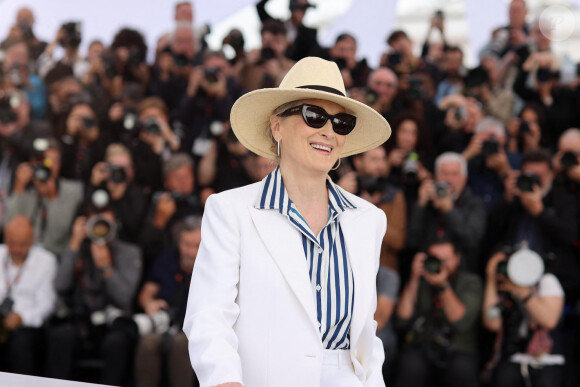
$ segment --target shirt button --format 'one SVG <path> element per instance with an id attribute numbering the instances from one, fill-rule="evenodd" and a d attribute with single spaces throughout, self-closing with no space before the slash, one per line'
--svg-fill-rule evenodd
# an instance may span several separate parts
<path id="1" fill-rule="evenodd" d="M 316 251 L 319 255 L 322 251 L 322 248 L 320 247 L 316 247 Z"/>
<path id="2" fill-rule="evenodd" d="M 321 290 L 321 287 L 319 283 L 316 287 L 316 290 L 319 291 Z"/>
<path id="3" fill-rule="evenodd" d="M 319 321 L 318 324 L 317 324 L 319 328 L 321 328 L 321 324 Z"/>

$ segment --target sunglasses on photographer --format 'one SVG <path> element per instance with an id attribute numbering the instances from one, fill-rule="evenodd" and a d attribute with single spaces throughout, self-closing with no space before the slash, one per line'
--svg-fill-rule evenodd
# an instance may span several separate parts
<path id="1" fill-rule="evenodd" d="M 356 117 L 350 114 L 344 113 L 340 113 L 333 115 L 329 114 L 322 108 L 318 106 L 307 104 L 303 104 L 298 106 L 290 108 L 279 114 L 280 117 L 285 117 L 297 114 L 301 114 L 304 121 L 308 126 L 315 128 L 322 128 L 330 118 L 334 132 L 340 135 L 347 135 L 353 130 L 356 124 Z"/>

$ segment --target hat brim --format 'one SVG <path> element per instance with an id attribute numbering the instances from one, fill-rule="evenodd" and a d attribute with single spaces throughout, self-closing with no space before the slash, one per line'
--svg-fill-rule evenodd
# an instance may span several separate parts
<path id="1" fill-rule="evenodd" d="M 270 118 L 276 108 L 286 103 L 298 100 L 311 99 L 319 99 L 333 102 L 343 107 L 347 113 L 355 115 L 357 119 L 356 125 L 352 132 L 346 136 L 346 140 L 339 157 L 346 157 L 373 149 L 386 141 L 391 136 L 391 127 L 384 117 L 369 106 L 347 97 L 323 91 L 308 89 L 290 89 L 268 88 L 253 91 L 242 96 L 233 105 L 230 116 L 231 127 L 239 141 L 249 150 L 261 156 L 271 159 L 276 159 L 277 157 L 273 150 L 272 136 L 269 127 Z"/>

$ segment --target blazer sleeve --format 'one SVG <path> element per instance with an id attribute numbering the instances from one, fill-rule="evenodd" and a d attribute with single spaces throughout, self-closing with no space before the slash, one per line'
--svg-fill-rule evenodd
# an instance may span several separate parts
<path id="1" fill-rule="evenodd" d="M 367 387 L 385 387 L 385 384 L 382 373 L 382 368 L 385 356 L 382 340 L 376 336 L 377 323 L 374 319 L 374 314 L 376 310 L 377 297 L 375 285 L 373 293 L 373 303 L 370 309 L 370 313 L 367 319 L 367 325 L 364 330 L 370 329 L 372 336 L 372 355 L 366 365 L 364 365 L 367 377 L 364 386 Z M 375 284 L 376 282 L 376 276 L 378 272 L 380 261 L 380 254 L 383 237 L 387 228 L 387 218 L 383 211 L 377 211 L 377 229 L 376 242 L 373 266 L 373 272 L 375 276 Z"/>
<path id="2" fill-rule="evenodd" d="M 222 196 L 214 194 L 207 199 L 202 224 L 202 241 L 197 256 L 192 276 L 186 313 L 183 329 L 189 340 L 189 350 L 190 360 L 198 378 L 201 387 L 212 386 L 228 382 L 238 382 L 243 384 L 241 360 L 238 351 L 238 339 L 233 328 L 239 314 L 239 307 L 236 301 L 238 291 L 240 260 L 240 234 L 238 222 L 231 210 L 227 209 Z"/>

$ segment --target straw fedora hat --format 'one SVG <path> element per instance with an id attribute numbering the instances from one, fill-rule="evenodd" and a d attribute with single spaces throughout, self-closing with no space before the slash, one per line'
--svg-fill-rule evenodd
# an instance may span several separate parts
<path id="1" fill-rule="evenodd" d="M 347 97 L 340 71 L 335 63 L 315 57 L 306 57 L 295 64 L 286 75 L 278 88 L 270 88 L 255 90 L 240 97 L 232 107 L 230 118 L 231 126 L 239 141 L 252 152 L 271 159 L 277 159 L 272 147 L 273 141 L 269 126 L 269 119 L 277 107 L 289 102 L 306 99 L 320 99 L 333 102 L 343 107 L 347 113 L 357 116 L 356 125 L 352 132 L 346 136 L 346 141 L 339 157 L 345 157 L 372 149 L 380 145 L 390 137 L 392 129 L 384 117 L 368 106 L 364 104 Z"/>

